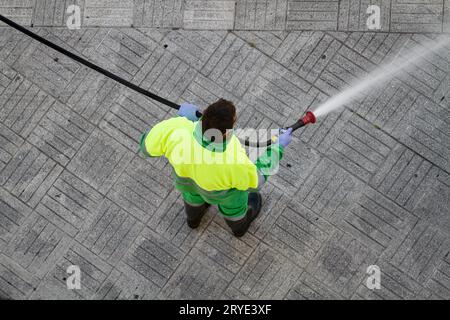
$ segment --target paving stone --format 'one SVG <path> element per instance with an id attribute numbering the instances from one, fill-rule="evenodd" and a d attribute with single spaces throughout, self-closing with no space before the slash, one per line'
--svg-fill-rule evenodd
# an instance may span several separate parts
<path id="1" fill-rule="evenodd" d="M 220 30 L 231 30 L 234 28 L 235 8 L 235 1 L 226 0 L 224 1 L 187 0 L 185 3 L 183 21 L 183 25 L 184 29 L 197 29 Z"/>
<path id="2" fill-rule="evenodd" d="M 91 45 L 86 48 L 83 53 L 96 63 L 108 70 L 128 80 L 130 80 L 137 74 L 156 47 L 156 43 L 148 37 L 135 29 L 105 29 L 105 32 L 97 33 L 91 40 Z"/>
<path id="3" fill-rule="evenodd" d="M 378 0 L 374 1 L 368 0 L 345 0 L 339 2 L 338 30 L 357 31 L 367 31 L 371 30 L 366 25 L 371 14 L 367 13 L 369 6 L 374 5 L 378 6 L 380 9 L 380 29 L 375 31 L 389 31 L 390 27 L 391 9 L 391 0 Z"/>
<path id="4" fill-rule="evenodd" d="M 30 296 L 33 291 L 39 285 L 39 280 L 21 267 L 17 263 L 6 256 L 0 253 L 0 295 L 2 299 L 6 299 L 23 300 Z"/>
<path id="5" fill-rule="evenodd" d="M 285 258 L 281 256 L 274 250 L 265 244 L 260 244 L 250 257 L 247 263 L 240 273 L 236 276 L 231 285 L 247 296 L 252 299 L 282 299 L 286 294 L 289 289 L 296 281 L 302 273 L 301 269 Z"/>
<path id="6" fill-rule="evenodd" d="M 430 0 L 426 1 L 420 0 L 413 3 L 407 3 L 397 0 L 391 0 L 391 26 L 390 28 L 391 32 L 442 32 L 443 10 L 443 0 Z"/>
<path id="7" fill-rule="evenodd" d="M 211 223 L 194 247 L 191 252 L 199 260 L 208 265 L 219 275 L 225 280 L 230 281 L 240 270 L 257 245 L 257 239 L 249 234 L 242 238 L 238 238 L 234 237 L 230 230 L 221 217 L 217 217 L 218 223 Z"/>
<path id="8" fill-rule="evenodd" d="M 198 31 L 174 30 L 169 32 L 162 42 L 164 47 L 170 52 L 197 70 L 199 70 L 203 67 L 210 57 L 221 43 L 226 34 L 224 31 L 219 32 L 203 31 Z"/>
<path id="9" fill-rule="evenodd" d="M 316 1 L 303 1 L 289 0 L 288 2 L 286 28 L 288 30 L 337 30 L 338 15 L 339 9 L 339 1 L 335 0 L 315 2 Z"/>
<path id="10" fill-rule="evenodd" d="M 15 234 L 9 245 L 5 249 L 3 254 L 14 260 L 23 268 L 34 276 L 41 278 L 48 272 L 65 253 L 68 249 L 72 239 L 46 219 L 34 212 L 33 212 Z"/>
<path id="11" fill-rule="evenodd" d="M 2 124 L 0 124 L 0 171 L 6 166 L 19 149 L 23 143 L 23 139 L 8 128 Z"/>
<path id="12" fill-rule="evenodd" d="M 87 250 L 80 245 L 75 243 L 56 264 L 52 271 L 50 271 L 46 278 L 46 290 L 49 290 L 55 297 L 59 295 L 65 296 L 69 294 L 71 299 L 88 299 L 94 295 L 101 287 L 102 284 L 106 279 L 112 268 L 111 266 L 104 262 L 95 254 Z M 76 266 L 80 268 L 80 281 L 81 289 L 77 290 L 67 290 L 67 279 L 70 275 L 67 271 L 70 266 Z M 73 297 L 78 296 L 79 298 Z"/>
<path id="13" fill-rule="evenodd" d="M 427 287 L 440 299 L 448 299 L 450 296 L 450 276 L 449 272 L 450 268 L 450 256 L 447 252 L 447 254 L 438 267 L 436 272 L 427 284 Z"/>
<path id="14" fill-rule="evenodd" d="M 116 84 L 111 80 L 107 79 L 91 70 L 83 68 L 76 76 L 73 82 L 69 84 L 65 92 L 61 97 L 72 110 L 87 119 L 94 124 L 98 124 L 102 118 L 108 111 L 111 107 L 116 99 L 120 96 L 120 92 L 118 92 Z"/>
<path id="15" fill-rule="evenodd" d="M 240 30 L 284 30 L 286 26 L 286 22 L 287 0 L 268 1 L 260 0 L 236 0 L 236 6 L 235 29 Z"/>
<path id="16" fill-rule="evenodd" d="M 310 274 L 305 272 L 294 286 L 291 288 L 286 296 L 286 300 L 338 300 L 343 298 L 340 295 L 324 285 L 322 282 L 316 279 Z"/>
<path id="17" fill-rule="evenodd" d="M 381 168 L 373 178 L 370 183 L 373 187 L 393 200 L 400 205 L 407 206 L 414 201 L 417 196 L 417 191 L 424 182 L 424 180 L 429 174 L 432 168 L 432 164 L 424 159 L 419 155 L 399 144 L 392 150 L 392 151 Z"/>
<path id="18" fill-rule="evenodd" d="M 143 228 L 142 224 L 122 209 L 110 201 L 105 200 L 98 209 L 95 219 L 91 219 L 90 226 L 78 234 L 76 239 L 87 248 L 96 255 L 112 264 L 116 264 L 126 252 L 128 248 L 138 235 Z"/>
<path id="19" fill-rule="evenodd" d="M 93 299 L 98 300 L 145 300 L 154 299 L 156 294 L 159 290 L 156 286 L 132 270 L 127 270 L 130 272 L 121 272 L 114 269 L 98 290 L 93 297 Z"/>
<path id="20" fill-rule="evenodd" d="M 443 21 L 443 32 L 450 32 L 450 1 L 448 0 L 444 0 L 444 4 Z"/>
<path id="21" fill-rule="evenodd" d="M 285 195 L 290 196 L 294 195 L 298 189 L 302 186 L 305 180 L 318 162 L 320 161 L 321 157 L 318 152 L 301 141 L 293 140 L 294 145 L 293 152 L 285 153 L 283 156 L 282 162 L 277 173 L 269 177 L 270 183 L 284 191 Z"/>
<path id="22" fill-rule="evenodd" d="M 34 82 L 39 84 L 39 86 L 54 96 L 58 96 L 75 77 L 80 67 L 78 63 L 69 58 L 57 53 L 53 50 L 35 42 L 33 42 L 21 52 L 20 57 L 14 62 L 14 68 Z M 45 37 L 47 36 L 48 32 L 42 29 L 40 33 Z"/>
<path id="23" fill-rule="evenodd" d="M 61 1 L 37 1 L 34 3 L 33 18 L 32 22 L 34 26 L 66 26 L 67 20 L 71 14 L 67 14 L 67 10 L 70 5 L 76 5 L 80 7 L 82 13 L 84 8 L 84 4 L 85 0 L 65 0 Z"/>
<path id="24" fill-rule="evenodd" d="M 129 212 L 140 221 L 146 223 L 150 218 L 149 212 L 157 209 L 173 187 L 171 179 L 170 171 L 166 170 L 162 172 L 156 169 L 140 158 L 135 158 L 121 175 L 116 183 L 108 194 L 109 197 Z"/>
<path id="25" fill-rule="evenodd" d="M 79 231 L 86 230 L 92 220 L 97 208 L 103 197 L 94 189 L 79 179 L 68 172 L 64 171 L 49 190 L 36 209 L 37 212 L 74 238 Z"/>
<path id="26" fill-rule="evenodd" d="M 303 111 L 306 110 L 309 105 L 313 100 L 313 97 L 308 94 L 311 87 L 306 81 L 296 75 L 273 61 L 269 61 L 262 71 L 255 79 L 243 98 L 246 103 L 253 107 L 267 118 L 274 122 L 277 127 L 284 125 L 296 118 L 301 116 Z"/>
<path id="27" fill-rule="evenodd" d="M 0 14 L 1 14 L 19 24 L 28 26 L 31 25 L 33 17 L 33 11 L 35 4 L 35 0 L 26 0 L 22 1 L 12 0 L 3 0 L 0 4 Z M 0 22 L 0 26 L 4 26 L 4 24 Z"/>
<path id="28" fill-rule="evenodd" d="M 107 193 L 117 179 L 130 161 L 133 155 L 109 136 L 99 130 L 95 130 L 87 140 L 68 165 L 68 169 L 97 190 L 103 194 Z"/>
<path id="29" fill-rule="evenodd" d="M 323 243 L 329 239 L 335 230 L 329 223 L 299 203 L 290 202 L 288 206 L 277 219 L 270 231 L 264 238 L 265 242 L 270 244 L 272 248 L 276 248 L 280 252 L 282 252 L 299 266 L 304 267 L 314 258 L 320 249 Z"/>
<path id="30" fill-rule="evenodd" d="M 0 174 L 0 184 L 13 195 L 33 208 L 35 208 L 44 196 L 47 191 L 62 172 L 63 168 L 38 150 L 27 143 L 25 143 Z"/>
<path id="31" fill-rule="evenodd" d="M 405 116 L 409 111 L 419 96 L 418 92 L 397 79 L 393 79 L 385 85 L 376 88 L 362 99 L 361 101 L 356 101 L 349 106 L 356 111 L 358 115 L 362 116 L 376 127 L 381 129 L 386 132 L 391 133 L 396 130 L 399 125 L 405 120 Z"/>
<path id="32" fill-rule="evenodd" d="M 83 25 L 90 26 L 119 26 L 124 27 L 133 25 L 133 8 L 134 0 L 128 0 L 120 1 L 116 0 L 85 0 Z"/>
<path id="33" fill-rule="evenodd" d="M 327 95 L 331 96 L 337 93 L 341 90 L 355 83 L 361 77 L 366 75 L 375 68 L 375 64 L 370 61 L 346 46 L 341 46 L 341 47 L 331 60 L 315 82 L 316 87 Z"/>
<path id="34" fill-rule="evenodd" d="M 336 138 L 326 153 L 330 157 L 336 162 L 348 170 L 352 172 L 361 179 L 367 182 L 379 171 L 396 144 L 395 140 L 371 124 L 357 116 L 353 115 L 346 124 L 344 128 Z"/>
<path id="35" fill-rule="evenodd" d="M 391 261 L 389 262 L 421 283 L 425 283 L 435 272 L 437 266 L 442 258 L 448 253 L 449 243 L 448 235 L 442 232 L 436 228 L 425 223 L 417 223 L 406 238 L 401 244 L 394 247 L 386 253 L 386 257 Z"/>
<path id="36" fill-rule="evenodd" d="M 147 228 L 137 239 L 130 248 L 123 260 L 118 266 L 119 270 L 125 273 L 130 268 L 152 283 L 159 289 L 163 288 L 172 276 L 184 258 L 184 253 L 161 236 Z"/>
<path id="37" fill-rule="evenodd" d="M 55 103 L 41 120 L 27 139 L 36 146 L 43 152 L 61 165 L 66 165 L 82 145 L 87 139 L 94 129 L 94 126 L 63 104 L 59 103 Z"/>
<path id="38" fill-rule="evenodd" d="M 134 26 L 144 27 L 171 28 L 182 27 L 184 3 L 184 0 L 134 0 Z"/>
<path id="39" fill-rule="evenodd" d="M 197 74 L 197 71 L 181 59 L 164 48 L 159 47 L 154 50 L 149 58 L 136 75 L 133 81 L 140 84 L 140 86 L 152 92 L 157 92 L 162 96 L 173 101 L 178 101 L 181 95 L 189 85 Z M 163 114 L 168 108 L 160 106 L 157 115 L 155 111 L 155 116 Z"/>
<path id="40" fill-rule="evenodd" d="M 259 51 L 252 48 L 239 38 L 229 33 L 225 39 L 203 68 L 202 73 L 217 84 L 231 92 L 237 96 L 242 96 L 254 80 L 257 75 L 262 69 L 267 59 Z"/>
<path id="41" fill-rule="evenodd" d="M 283 43 L 278 49 L 274 55 L 273 58 L 309 82 L 314 82 L 341 46 L 341 43 L 329 35 L 319 32 L 304 32 L 300 33 L 290 33 Z"/>
<path id="42" fill-rule="evenodd" d="M 403 300 L 401 299 L 410 300 L 414 299 L 423 300 L 428 294 L 429 296 L 428 290 L 422 286 L 413 275 L 403 272 L 396 267 L 385 260 L 381 260 L 375 264 L 379 267 L 381 272 L 380 283 L 381 288 L 372 290 L 368 289 L 366 285 L 366 278 L 357 291 L 362 299 L 373 300 Z"/>
<path id="43" fill-rule="evenodd" d="M 449 134 L 448 130 L 450 121 L 450 114 L 448 109 L 444 106 L 439 105 L 422 96 L 419 96 L 409 110 L 404 119 L 400 122 L 395 131 L 391 134 L 403 143 L 428 160 L 434 163 L 447 172 L 450 172 L 450 165 L 448 161 L 450 154 L 450 147 L 448 139 Z"/>
<path id="44" fill-rule="evenodd" d="M 450 60 L 449 56 L 450 50 L 450 46 L 444 46 L 440 49 L 422 59 L 420 63 L 415 65 L 398 75 L 398 78 L 422 94 L 428 97 L 438 103 L 442 102 L 441 99 L 448 87 L 444 89 L 442 86 L 446 86 L 448 82 L 446 79 L 450 71 Z M 431 45 L 429 44 L 432 39 L 438 39 L 440 38 L 428 37 L 421 35 L 413 35 L 398 54 L 399 57 L 405 56 L 412 50 L 425 50 Z"/>
<path id="45" fill-rule="evenodd" d="M 308 273 L 304 275 L 304 280 L 311 289 L 304 288 L 299 288 L 300 295 L 313 300 L 317 297 L 327 298 L 342 297 L 348 300 L 366 276 L 367 267 L 374 264 L 377 260 L 377 254 L 365 245 L 346 233 L 336 232 L 324 245 L 314 261 L 307 266 L 306 270 Z"/>
<path id="46" fill-rule="evenodd" d="M 188 255 L 183 261 L 161 292 L 158 298 L 163 299 L 183 299 L 187 300 L 206 299 L 218 299 L 226 288 L 229 283 L 213 271 L 207 263 L 198 260 Z"/>
<path id="47" fill-rule="evenodd" d="M 366 32 L 352 32 L 345 40 L 345 45 L 353 49 L 364 57 L 377 64 L 381 64 L 382 62 L 386 62 L 398 55 L 399 52 L 410 39 L 410 35 L 406 34 L 377 32 L 378 33 Z"/>
<path id="48" fill-rule="evenodd" d="M 366 245 L 372 250 L 379 252 L 388 252 L 398 245 L 408 234 L 417 222 L 417 217 L 413 214 L 394 203 L 379 193 L 367 187 L 361 187 L 357 190 L 349 195 L 347 201 L 342 202 L 336 211 L 337 212 L 333 217 L 332 223 L 341 228 Z"/>
<path id="49" fill-rule="evenodd" d="M 0 250 L 6 246 L 10 241 L 14 235 L 18 230 L 25 220 L 31 213 L 32 210 L 27 206 L 10 194 L 4 189 L 0 188 L 0 219 L 1 223 L 0 230 Z"/>
<path id="50" fill-rule="evenodd" d="M 0 122 L 13 131 L 23 137 L 27 137 L 43 116 L 45 113 L 55 102 L 54 98 L 47 94 L 36 85 L 25 79 L 19 75 L 4 91 L 0 98 L 0 102 L 2 105 L 2 112 L 0 115 Z"/>
<path id="51" fill-rule="evenodd" d="M 287 37 L 288 33 L 284 31 L 233 31 L 236 35 L 247 42 L 249 46 L 254 47 L 266 54 L 270 56 L 275 52 L 282 43 L 285 38 Z"/>
<path id="52" fill-rule="evenodd" d="M 322 159 L 314 168 L 306 180 L 302 184 L 298 192 L 295 197 L 301 205 L 311 210 L 323 218 L 333 220 L 335 216 L 339 216 L 339 207 L 346 207 L 350 205 L 349 196 L 358 190 L 361 186 L 359 182 L 351 175 L 330 160 L 328 159 Z"/>
<path id="53" fill-rule="evenodd" d="M 202 110 L 207 108 L 208 106 L 221 98 L 223 98 L 233 102 L 239 100 L 235 96 L 216 84 L 211 80 L 207 78 L 200 74 L 198 74 L 193 80 L 185 91 L 182 95 L 180 100 L 191 103 L 197 106 Z"/>
<path id="54" fill-rule="evenodd" d="M 449 175 L 436 167 L 432 167 L 427 173 L 427 175 L 416 189 L 415 193 L 412 195 L 408 204 L 408 208 L 413 211 L 416 215 L 429 224 L 441 230 L 446 235 L 450 230 L 450 221 L 448 213 L 450 185 L 449 184 Z"/>

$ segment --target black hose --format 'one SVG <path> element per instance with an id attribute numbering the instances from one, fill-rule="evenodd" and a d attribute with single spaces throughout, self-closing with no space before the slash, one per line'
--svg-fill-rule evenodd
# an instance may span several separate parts
<path id="1" fill-rule="evenodd" d="M 11 27 L 25 34 L 35 40 L 74 60 L 85 66 L 90 68 L 119 83 L 131 89 L 165 105 L 171 108 L 178 110 L 180 105 L 166 99 L 148 91 L 126 80 L 75 54 L 57 45 L 34 33 L 0 14 L 0 20 Z M 255 147 L 266 147 L 272 144 L 271 140 L 260 142 L 261 141 L 252 142 L 247 139 L 243 142 L 246 146 Z M 202 114 L 199 110 L 196 115 L 200 118 Z"/>
<path id="2" fill-rule="evenodd" d="M 148 91 L 118 76 L 108 71 L 73 53 L 57 45 L 34 33 L 14 22 L 8 19 L 2 15 L 0 15 L 0 20 L 15 29 L 25 34 L 39 42 L 82 64 L 112 79 L 121 84 L 150 98 L 177 110 L 181 107 L 177 104 L 159 96 Z"/>

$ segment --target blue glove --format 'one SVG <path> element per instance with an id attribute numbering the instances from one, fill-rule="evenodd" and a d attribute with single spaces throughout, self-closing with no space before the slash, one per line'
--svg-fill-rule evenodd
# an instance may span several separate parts
<path id="1" fill-rule="evenodd" d="M 278 138 L 277 143 L 278 143 L 285 148 L 289 145 L 292 140 L 292 133 L 293 129 L 291 128 L 286 129 L 282 129 L 280 130 L 280 134 Z"/>
<path id="2" fill-rule="evenodd" d="M 199 119 L 196 113 L 197 113 L 198 109 L 196 106 L 188 103 L 183 103 L 178 111 L 178 115 L 184 117 L 185 117 L 192 121 L 198 121 Z"/>

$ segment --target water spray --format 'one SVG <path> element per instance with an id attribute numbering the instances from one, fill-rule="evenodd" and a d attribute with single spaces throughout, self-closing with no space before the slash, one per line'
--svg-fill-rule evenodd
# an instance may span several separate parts
<path id="1" fill-rule="evenodd" d="M 371 88 L 384 84 L 395 76 L 401 71 L 405 71 L 430 54 L 450 44 L 450 37 L 446 36 L 441 36 L 440 38 L 428 41 L 417 46 L 403 56 L 394 58 L 391 62 L 380 66 L 365 76 L 356 80 L 345 89 L 329 99 L 324 103 L 317 107 L 314 114 L 318 117 L 324 116 L 332 111 L 336 111 L 352 100 L 361 93 L 365 93 Z"/>

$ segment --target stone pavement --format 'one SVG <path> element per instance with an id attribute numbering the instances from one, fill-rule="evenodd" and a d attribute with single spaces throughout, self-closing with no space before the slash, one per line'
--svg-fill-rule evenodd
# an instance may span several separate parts
<path id="1" fill-rule="evenodd" d="M 0 27 L 0 297 L 7 299 L 293 299 L 450 299 L 450 45 L 343 109 L 296 133 L 279 172 L 264 188 L 264 209 L 245 237 L 235 239 L 213 207 L 197 230 L 190 230 L 186 224 L 181 200 L 171 183 L 171 170 L 164 159 L 143 159 L 136 150 L 140 133 L 174 112 L 139 95 L 6 27 Z M 191 101 L 203 108 L 220 96 L 233 100 L 240 110 L 239 127 L 280 128 L 335 94 L 347 84 L 385 61 L 450 30 L 450 0 L 331 0 L 327 1 L 255 0 L 220 1 L 144 0 L 0 0 L 0 12 L 29 27 L 48 39 L 87 58 L 141 86 L 176 102 Z M 370 3 L 381 8 L 381 30 L 375 32 L 366 30 L 366 9 Z M 74 31 L 65 27 L 70 3 L 81 6 L 82 28 Z M 67 268 L 72 264 L 81 268 L 81 290 L 67 290 Z M 381 268 L 381 290 L 369 290 L 366 284 L 370 264 Z"/>

